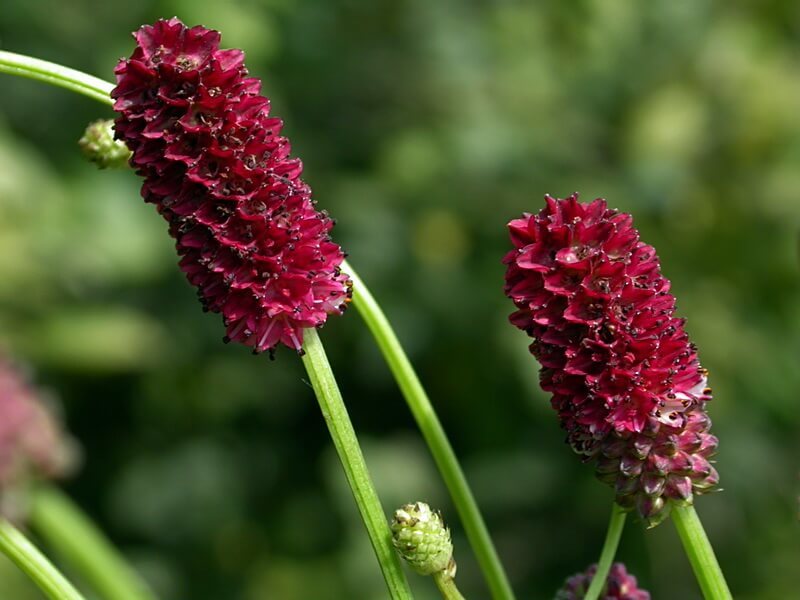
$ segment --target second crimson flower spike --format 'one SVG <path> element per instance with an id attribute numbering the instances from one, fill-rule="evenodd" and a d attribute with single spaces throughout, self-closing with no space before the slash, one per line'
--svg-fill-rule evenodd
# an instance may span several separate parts
<path id="1" fill-rule="evenodd" d="M 539 214 L 527 214 L 508 223 L 514 249 L 506 255 L 506 292 L 519 309 L 510 316 L 511 322 L 535 339 L 530 348 L 541 364 L 540 380 L 543 389 L 552 393 L 552 401 L 573 449 L 588 459 L 597 458 L 597 475 L 615 487 L 619 505 L 637 510 L 650 526 L 656 525 L 669 514 L 669 500 L 690 504 L 694 495 L 714 489 L 719 477 L 709 461 L 716 449 L 717 439 L 709 433 L 710 423 L 704 406 L 711 397 L 706 371 L 699 364 L 696 350 L 684 330 L 684 320 L 675 316 L 675 302 L 653 247 L 641 242 L 630 215 L 609 208 L 603 199 L 581 204 L 576 194 L 563 200 L 545 196 L 546 206 Z"/>
<path id="2" fill-rule="evenodd" d="M 328 236 L 334 221 L 314 207 L 310 189 L 300 178 L 303 163 L 291 157 L 289 141 L 280 135 L 282 120 L 269 116 L 269 100 L 260 94 L 261 82 L 248 76 L 241 50 L 219 48 L 220 33 L 201 27 L 188 28 L 176 18 L 143 27 L 133 35 L 138 43 L 130 59 L 122 59 L 116 69 L 117 85 L 112 94 L 118 114 L 115 133 L 134 152 L 130 163 L 145 180 L 141 195 L 155 205 L 168 222 L 170 234 L 175 238 L 182 268 L 207 310 L 222 313 L 227 331 L 226 339 L 244 343 L 257 352 L 272 350 L 280 343 L 301 352 L 304 328 L 322 326 L 330 314 L 341 314 L 351 294 L 351 281 L 339 268 L 345 254 Z"/>

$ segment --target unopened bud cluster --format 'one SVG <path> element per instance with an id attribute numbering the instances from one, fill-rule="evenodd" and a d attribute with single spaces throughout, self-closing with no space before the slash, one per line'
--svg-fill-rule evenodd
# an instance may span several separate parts
<path id="1" fill-rule="evenodd" d="M 394 545 L 403 559 L 419 574 L 426 575 L 447 571 L 450 577 L 455 576 L 455 564 L 453 560 L 453 547 L 449 531 L 444 522 L 440 512 L 432 510 L 426 503 L 417 502 L 412 504 L 406 504 L 396 511 L 391 526 Z"/>

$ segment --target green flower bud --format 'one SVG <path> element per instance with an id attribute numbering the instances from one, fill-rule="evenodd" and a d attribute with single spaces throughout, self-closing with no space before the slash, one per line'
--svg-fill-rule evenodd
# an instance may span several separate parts
<path id="1" fill-rule="evenodd" d="M 101 168 L 116 168 L 125 167 L 128 163 L 131 153 L 125 143 L 114 139 L 113 120 L 98 120 L 89 124 L 78 143 L 85 156 Z"/>
<path id="2" fill-rule="evenodd" d="M 444 523 L 441 513 L 433 510 L 422 501 L 411 504 L 406 504 L 395 512 L 391 527 L 393 534 L 393 543 L 399 553 L 418 574 L 429 575 L 447 571 L 450 577 L 455 576 L 455 563 L 452 558 L 453 550 L 449 529 Z"/>

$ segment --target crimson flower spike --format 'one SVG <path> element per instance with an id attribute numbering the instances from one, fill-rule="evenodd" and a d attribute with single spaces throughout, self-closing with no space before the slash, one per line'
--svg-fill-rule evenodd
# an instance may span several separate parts
<path id="1" fill-rule="evenodd" d="M 576 194 L 564 200 L 545 196 L 546 206 L 538 215 L 526 214 L 508 224 L 514 249 L 503 258 L 507 267 L 505 292 L 518 307 L 509 320 L 535 339 L 529 348 L 541 364 L 540 381 L 543 389 L 552 394 L 552 403 L 567 434 L 567 442 L 588 461 L 596 458 L 597 477 L 615 487 L 617 501 L 623 508 L 636 509 L 649 526 L 657 525 L 669 514 L 670 502 L 691 503 L 694 495 L 714 490 L 719 476 L 709 460 L 716 450 L 717 440 L 709 431 L 711 423 L 704 407 L 712 394 L 707 385 L 707 371 L 700 366 L 696 350 L 684 330 L 684 320 L 675 316 L 675 302 L 653 247 L 641 242 L 630 215 L 609 208 L 603 199 L 581 204 Z"/>
<path id="2" fill-rule="evenodd" d="M 180 257 L 180 267 L 197 290 L 204 309 L 222 314 L 226 330 L 225 341 L 237 341 L 253 348 L 253 352 L 272 351 L 280 343 L 301 352 L 304 328 L 323 326 L 329 315 L 342 313 L 351 295 L 351 281 L 339 268 L 345 253 L 328 236 L 335 221 L 315 209 L 310 188 L 301 179 L 302 161 L 290 157 L 290 143 L 280 135 L 283 121 L 269 115 L 270 101 L 260 94 L 261 81 L 247 76 L 242 50 L 219 48 L 220 33 L 201 27 L 188 28 L 175 17 L 142 27 L 134 36 L 138 45 L 129 59 L 122 59 L 116 68 L 117 87 L 113 90 L 116 135 L 134 152 L 130 163 L 145 180 L 141 193 L 146 202 L 153 203 L 168 223 Z"/>

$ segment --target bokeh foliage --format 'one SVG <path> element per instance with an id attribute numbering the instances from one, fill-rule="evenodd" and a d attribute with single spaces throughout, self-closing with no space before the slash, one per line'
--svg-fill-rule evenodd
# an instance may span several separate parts
<path id="1" fill-rule="evenodd" d="M 424 380 L 468 473 L 520 598 L 550 598 L 564 577 L 596 560 L 612 495 L 572 456 L 541 391 L 525 337 L 505 323 L 511 307 L 501 292 L 506 220 L 541 206 L 543 192 L 607 197 L 611 205 L 633 213 L 645 240 L 657 247 L 716 393 L 710 409 L 721 444 L 718 466 L 725 491 L 697 503 L 737 599 L 766 600 L 797 597 L 800 554 L 797 502 L 800 466 L 800 268 L 800 4 L 792 0 L 759 2 L 593 0 L 565 1 L 345 0 L 205 2 L 185 0 L 132 2 L 4 0 L 0 21 L 0 47 L 49 59 L 111 79 L 115 60 L 131 51 L 130 30 L 163 15 L 220 29 L 225 46 L 245 48 L 251 72 L 261 78 L 319 200 L 340 222 L 335 233 L 389 314 Z M 167 599 L 383 599 L 382 585 L 299 360 L 284 350 L 275 363 L 222 344 L 219 317 L 203 314 L 180 273 L 162 220 L 138 198 L 138 180 L 129 172 L 99 172 L 81 160 L 75 142 L 90 119 L 111 114 L 101 106 L 63 91 L 2 75 L 0 101 L 0 342 L 33 365 L 40 379 L 61 397 L 67 422 L 84 447 L 84 468 L 65 488 L 108 530 Z M 486 597 L 472 557 L 424 446 L 358 315 L 330 322 L 323 335 L 387 510 L 420 498 L 444 509 L 454 532 L 461 585 L 468 597 Z M 625 532 L 619 556 L 655 598 L 699 598 L 671 524 L 646 532 L 633 522 Z M 7 563 L 0 561 L 0 598 L 37 598 Z M 428 581 L 413 581 L 422 600 L 436 597 Z"/>

